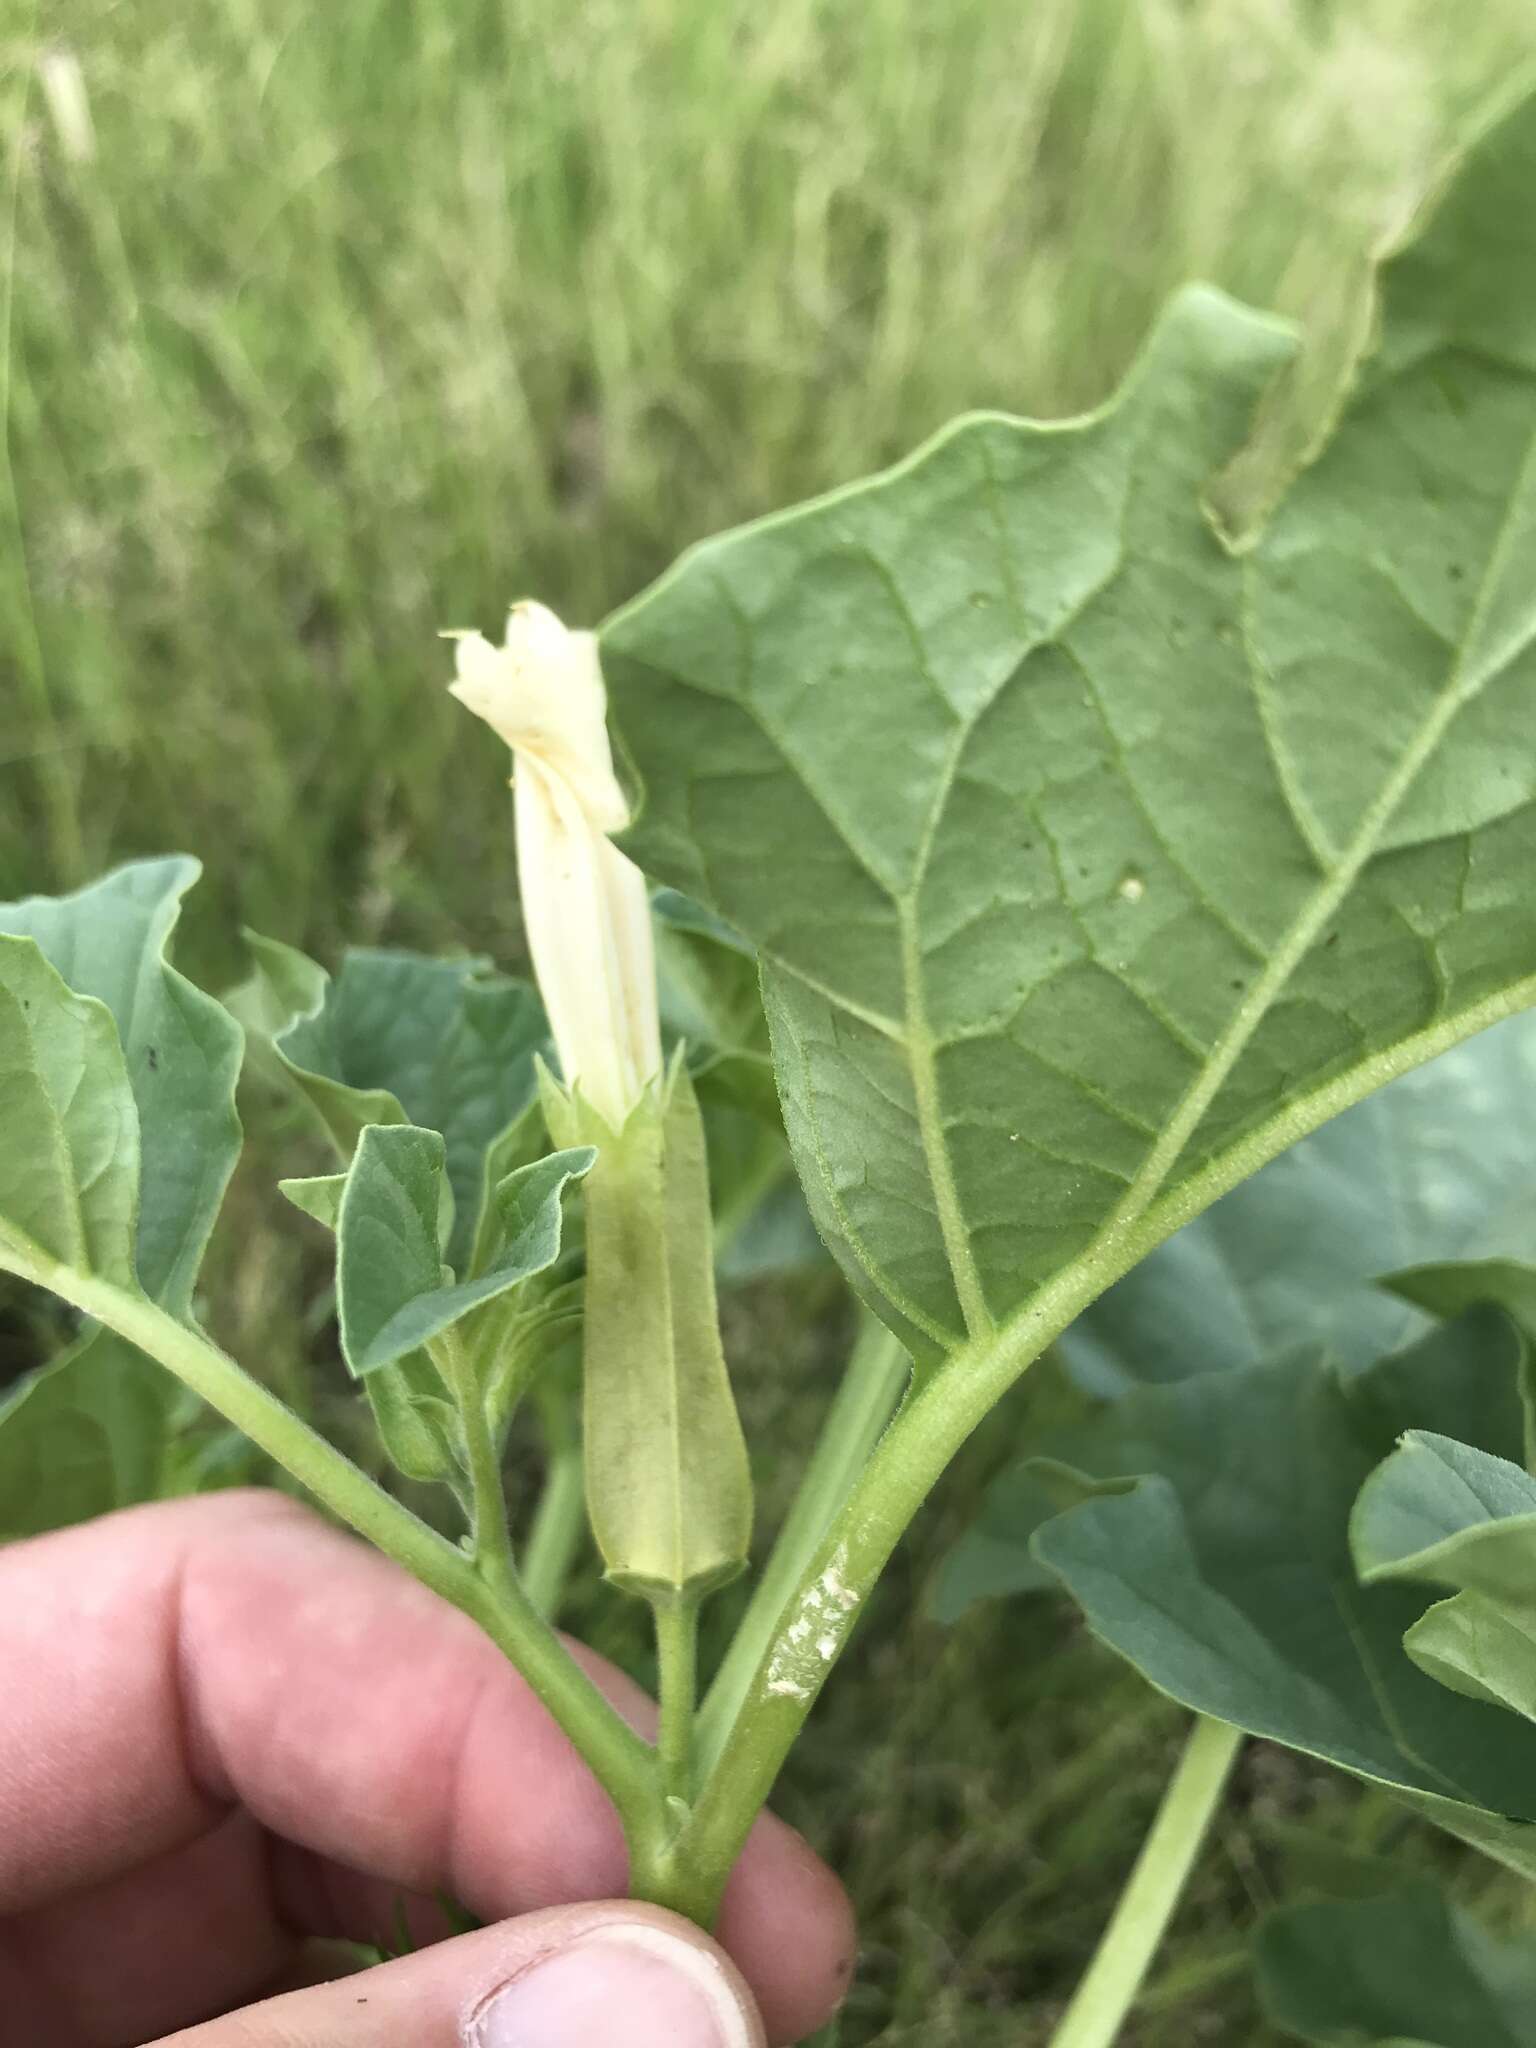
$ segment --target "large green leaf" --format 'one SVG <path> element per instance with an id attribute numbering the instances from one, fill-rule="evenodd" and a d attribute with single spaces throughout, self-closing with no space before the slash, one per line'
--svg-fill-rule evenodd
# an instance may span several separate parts
<path id="1" fill-rule="evenodd" d="M 1094 1631 L 1167 1693 L 1204 1712 L 1387 1784 L 1452 1830 L 1536 1875 L 1536 1746 L 1515 1719 L 1445 1689 L 1408 1659 L 1401 1642 L 1431 1598 L 1427 1588 L 1397 1583 L 1360 1584 L 1351 1561 L 1348 1517 L 1364 1480 L 1407 1428 L 1434 1430 L 1503 1457 L 1520 1456 L 1522 1339 L 1502 1313 L 1477 1310 L 1364 1373 L 1344 1375 L 1322 1360 L 1261 1366 L 1133 1392 L 1117 1405 L 1122 1475 L 1153 1474 L 1085 1498 L 1036 1532 L 1034 1551 L 1082 1606 Z"/>
<path id="2" fill-rule="evenodd" d="M 590 1148 L 556 1152 L 508 1177 L 492 1193 L 499 1241 L 485 1271 L 458 1284 L 441 1262 L 438 1229 L 446 1150 L 441 1134 L 410 1125 L 365 1128 L 346 1181 L 337 1216 L 337 1304 L 343 1354 L 352 1372 L 361 1378 L 428 1344 L 472 1311 L 553 1265 L 561 1246 L 561 1197 L 568 1182 L 588 1172 L 596 1155 Z"/>
<path id="3" fill-rule="evenodd" d="M 320 1115 L 343 1160 L 350 1160 L 363 1131 L 371 1126 L 411 1124 L 443 1134 L 455 1215 L 448 1257 L 458 1271 L 468 1265 L 492 1179 L 501 1177 L 512 1162 L 492 1153 L 525 1117 L 535 1098 L 534 1058 L 547 1046 L 547 1026 L 537 994 L 528 984 L 494 973 L 482 958 L 442 960 L 403 951 L 356 949 L 347 953 L 334 980 L 291 948 L 252 940 L 256 974 L 237 995 L 242 1015 L 272 1024 L 293 1004 L 270 1041 L 294 1082 Z"/>
<path id="4" fill-rule="evenodd" d="M 1427 1884 L 1369 1899 L 1312 1903 L 1282 1909 L 1265 1918 L 1254 1957 L 1265 2015 L 1283 2032 L 1322 2048 L 1536 2048 L 1536 1942 L 1499 1942 Z"/>
<path id="5" fill-rule="evenodd" d="M 1515 1017 L 1409 1073 L 1304 1139 L 1159 1247 L 1088 1310 L 1061 1340 L 1074 1376 L 1092 1392 L 1113 1396 L 1133 1384 L 1254 1363 L 1307 1340 L 1322 1342 L 1344 1363 L 1363 1364 L 1408 1340 L 1423 1324 L 1407 1303 L 1441 1312 L 1404 1288 L 1396 1301 L 1374 1284 L 1381 1275 L 1433 1261 L 1536 1255 L 1536 1017 Z"/>
<path id="6" fill-rule="evenodd" d="M 107 1180 L 135 1220 L 129 1275 L 89 1258 L 94 1269 L 120 1279 L 135 1274 L 146 1292 L 177 1316 L 190 1317 L 197 1273 L 241 1144 L 233 1094 L 241 1056 L 241 1033 L 222 1008 L 172 968 L 166 957 L 185 893 L 199 873 L 196 861 L 174 857 L 130 863 L 71 896 L 0 904 L 0 932 L 35 944 L 76 996 L 38 1037 L 48 1057 L 65 1057 L 83 997 L 94 1022 L 70 1116 L 99 1098 L 130 1129 L 117 1136 Z M 30 1534 L 146 1499 L 189 1482 L 175 1455 L 175 1434 L 194 1409 L 164 1370 L 108 1332 L 97 1331 L 12 1392 L 0 1413 L 0 1531 Z M 37 1188 L 38 1154 L 6 1115 L 7 1155 Z"/>
<path id="7" fill-rule="evenodd" d="M 928 1359 L 1010 1323 L 1047 1284 L 1063 1318 L 1214 1198 L 1327 1116 L 1536 996 L 1536 753 L 1520 742 L 1536 722 L 1536 109 L 1526 106 L 1483 140 L 1434 222 L 1383 275 L 1381 344 L 1350 395 L 1332 440 L 1243 556 L 1224 549 L 1201 510 L 1203 484 L 1236 447 L 1290 340 L 1273 324 L 1204 289 L 1179 297 L 1115 400 L 1091 417 L 1049 426 L 989 416 L 961 421 L 890 474 L 696 549 L 602 634 L 614 715 L 642 804 L 628 847 L 649 871 L 720 913 L 758 947 L 790 1135 L 819 1225 L 859 1288 L 915 1352 Z"/>

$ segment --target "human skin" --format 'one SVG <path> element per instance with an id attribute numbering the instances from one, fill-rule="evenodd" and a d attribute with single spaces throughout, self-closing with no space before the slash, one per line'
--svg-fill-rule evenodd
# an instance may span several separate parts
<path id="1" fill-rule="evenodd" d="M 611 1804 L 542 1706 L 473 1624 L 385 1559 L 275 1492 L 231 1492 L 142 1508 L 0 1549 L 0 2048 L 134 2048 L 190 2027 L 184 2048 L 370 2048 L 375 2039 L 438 2048 L 484 2038 L 465 2017 L 496 1985 L 568 1941 L 609 1932 L 648 1965 L 652 1929 L 670 1957 L 677 1937 L 721 1984 L 750 1986 L 741 2041 L 795 2042 L 825 2021 L 846 1989 L 855 1947 L 850 1909 L 839 1884 L 799 1836 L 770 1816 L 760 1822 L 728 1886 L 713 1945 L 668 1916 L 621 1902 L 627 1867 Z M 370 1973 L 260 2001 L 326 1968 L 317 1940 L 389 1940 L 403 1913 L 419 1952 Z M 578 1646 L 575 1651 L 620 1710 L 644 1728 L 650 1705 L 622 1675 Z M 444 1894 L 493 1927 L 452 1941 L 436 1899 Z"/>

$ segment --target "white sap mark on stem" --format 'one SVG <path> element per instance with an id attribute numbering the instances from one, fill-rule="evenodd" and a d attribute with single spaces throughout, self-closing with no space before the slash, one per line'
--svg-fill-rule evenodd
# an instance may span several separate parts
<path id="1" fill-rule="evenodd" d="M 1142 876 L 1133 871 L 1128 871 L 1119 882 L 1117 892 L 1121 900 L 1132 905 L 1139 903 L 1146 894 L 1146 883 Z"/>
<path id="2" fill-rule="evenodd" d="M 805 1701 L 813 1698 L 848 1633 L 861 1595 L 845 1581 L 846 1549 L 840 1545 L 824 1571 L 806 1591 L 776 1644 L 764 1686 L 769 1695 Z"/>

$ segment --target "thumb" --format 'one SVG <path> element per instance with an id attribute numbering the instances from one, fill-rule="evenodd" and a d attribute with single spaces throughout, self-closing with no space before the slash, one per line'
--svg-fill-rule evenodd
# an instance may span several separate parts
<path id="1" fill-rule="evenodd" d="M 688 1923 L 659 1910 L 627 1903 L 549 1909 L 446 1942 L 363 1973 L 274 1998 L 227 2017 L 164 2038 L 158 2048 L 425 2048 L 674 2048 L 764 2048 L 761 2023 L 740 1975 L 723 1951 Z"/>

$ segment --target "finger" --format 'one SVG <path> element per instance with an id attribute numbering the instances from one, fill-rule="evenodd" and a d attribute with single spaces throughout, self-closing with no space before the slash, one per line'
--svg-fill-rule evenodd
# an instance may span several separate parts
<path id="1" fill-rule="evenodd" d="M 112 2048 L 145 2040 L 256 1996 L 295 1966 L 297 1942 L 272 1912 L 266 1866 L 267 1837 L 250 1817 L 235 1810 L 207 1833 L 131 1872 L 116 1875 L 42 1908 L 0 1922 L 0 2048 L 47 2043 L 49 2048 Z"/>
<path id="2" fill-rule="evenodd" d="M 744 1982 L 723 1951 L 678 1919 L 643 1907 L 605 1905 L 553 1909 L 455 1940 L 372 1971 L 266 2001 L 241 2013 L 168 2037 L 159 2048 L 399 2048 L 408 2041 L 412 2048 L 762 2048 L 763 2033 Z"/>
<path id="3" fill-rule="evenodd" d="M 476 1628 L 390 1564 L 278 1495 L 222 1495 L 141 1510 L 0 1552 L 0 1664 L 29 1680 L 0 1694 L 0 1909 L 40 1911 L 67 1892 L 106 1882 L 198 1839 L 234 1804 L 309 1854 L 308 1881 L 277 1854 L 280 1900 L 291 1923 L 310 1931 L 379 1935 L 378 1905 L 394 1890 L 454 1893 L 481 1919 L 623 1890 L 626 1860 L 613 1810 L 547 1714 Z M 846 1902 L 829 1873 L 790 1830 L 765 1822 L 733 1880 L 720 1928 L 760 1997 L 774 2038 L 792 2038 L 818 2024 L 842 1992 L 853 1947 Z M 250 1942 L 268 1956 L 274 1904 L 250 1900 Z M 639 1694 L 605 1666 L 603 1684 L 639 1713 Z M 225 1947 L 233 1982 L 243 1992 L 253 1963 Z M 347 1917 L 365 1905 L 374 1917 L 360 1928 Z"/>

